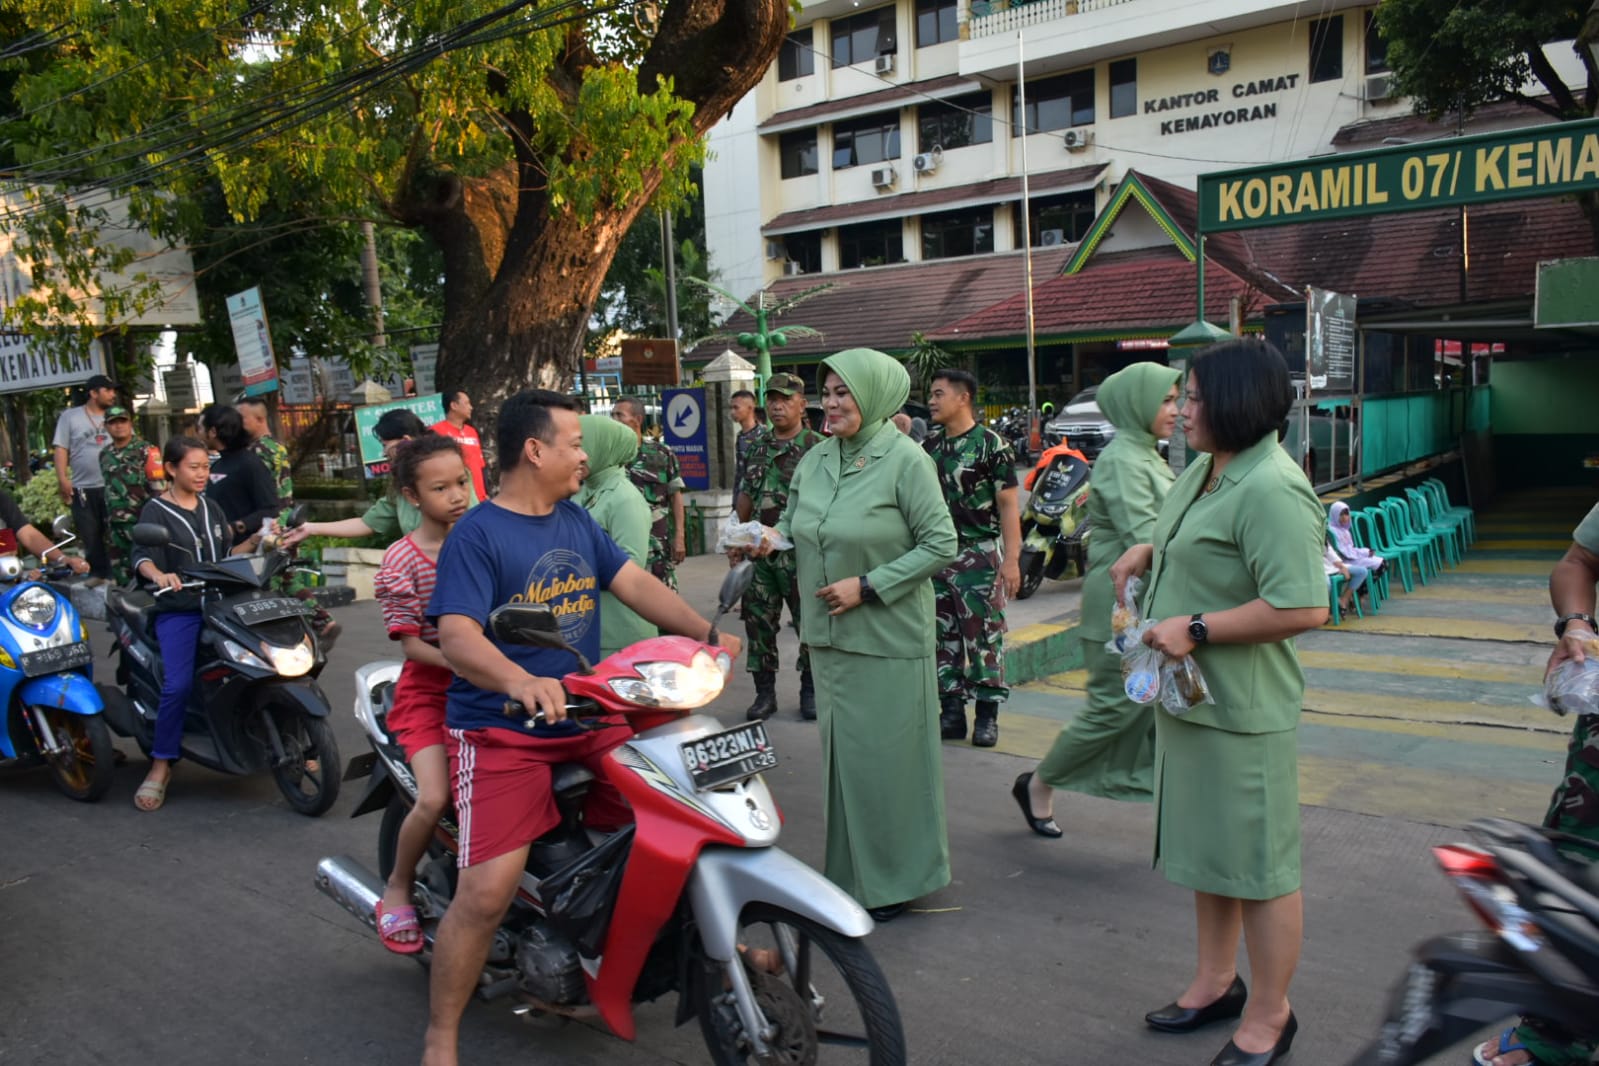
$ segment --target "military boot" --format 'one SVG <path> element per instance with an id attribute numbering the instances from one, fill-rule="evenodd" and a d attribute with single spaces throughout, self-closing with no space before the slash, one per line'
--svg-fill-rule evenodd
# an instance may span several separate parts
<path id="1" fill-rule="evenodd" d="M 959 694 L 940 696 L 940 726 L 942 740 L 963 740 L 966 736 L 967 727 L 964 700 Z"/>
<path id="2" fill-rule="evenodd" d="M 799 696 L 801 718 L 809 721 L 817 718 L 813 677 L 809 670 L 801 673 L 800 691 Z"/>
<path id="3" fill-rule="evenodd" d="M 972 733 L 972 745 L 978 747 L 992 747 L 997 744 L 998 736 L 997 716 L 998 702 L 978 700 L 976 704 L 975 721 Z"/>
<path id="4" fill-rule="evenodd" d="M 746 720 L 755 721 L 767 719 L 777 712 L 775 673 L 768 671 L 758 671 L 753 674 L 756 687 L 756 696 L 754 701 L 746 711 Z"/>

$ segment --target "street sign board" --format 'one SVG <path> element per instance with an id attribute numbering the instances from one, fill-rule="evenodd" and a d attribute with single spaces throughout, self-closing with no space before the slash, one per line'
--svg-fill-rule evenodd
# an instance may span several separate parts
<path id="1" fill-rule="evenodd" d="M 1198 179 L 1200 233 L 1211 233 L 1285 224 L 1599 190 L 1599 118 L 1490 133 L 1204 174 Z"/>
<path id="2" fill-rule="evenodd" d="M 278 373 L 259 288 L 253 288 L 226 297 L 232 334 L 247 395 L 254 396 L 276 391 L 278 387 Z"/>
<path id="3" fill-rule="evenodd" d="M 1348 393 L 1354 388 L 1356 355 L 1356 297 L 1311 287 L 1307 289 L 1306 354 L 1306 373 L 1311 387 L 1318 392 Z"/>
<path id="4" fill-rule="evenodd" d="M 410 346 L 410 353 L 412 364 L 412 374 L 415 392 L 422 396 L 436 391 L 436 373 L 439 345 L 435 343 Z"/>
<path id="5" fill-rule="evenodd" d="M 68 386 L 83 381 L 97 373 L 104 373 L 104 360 L 99 341 L 91 342 L 87 352 L 57 357 L 32 344 L 22 334 L 0 331 L 0 394 L 15 393 Z"/>
<path id="6" fill-rule="evenodd" d="M 672 387 L 680 383 L 680 370 L 677 342 L 670 339 L 633 339 L 622 341 L 622 383 L 627 386 L 649 386 Z"/>
<path id="7" fill-rule="evenodd" d="M 1599 302 L 1594 297 L 1599 291 L 1599 258 L 1589 257 L 1539 262 L 1537 272 L 1534 306 L 1534 327 L 1543 329 L 1599 326 Z"/>
<path id="8" fill-rule="evenodd" d="M 663 441 L 676 455 L 685 487 L 691 490 L 707 490 L 710 486 L 708 459 L 705 390 L 701 388 L 667 389 L 662 392 L 662 423 Z"/>
<path id="9" fill-rule="evenodd" d="M 413 411 L 427 427 L 444 420 L 445 414 L 441 396 L 435 393 L 425 396 L 411 397 L 386 403 L 356 407 L 355 412 L 356 436 L 362 464 L 366 477 L 385 476 L 389 472 L 390 462 L 383 454 L 382 446 L 373 433 L 374 427 L 383 414 L 391 410 L 402 409 Z"/>
<path id="10" fill-rule="evenodd" d="M 302 357 L 292 359 L 282 378 L 282 402 L 290 404 L 312 404 L 316 402 L 316 377 L 311 361 Z"/>
<path id="11" fill-rule="evenodd" d="M 165 368 L 162 373 L 162 377 L 168 410 L 174 412 L 190 410 L 197 406 L 198 402 L 193 366 L 187 363 Z"/>

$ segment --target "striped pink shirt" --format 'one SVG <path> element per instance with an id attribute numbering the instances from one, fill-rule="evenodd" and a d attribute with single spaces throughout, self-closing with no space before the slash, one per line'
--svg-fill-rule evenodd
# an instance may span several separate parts
<path id="1" fill-rule="evenodd" d="M 436 565 L 416 544 L 409 534 L 388 547 L 374 582 L 374 590 L 381 607 L 386 628 L 391 639 L 398 640 L 407 635 L 418 636 L 427 643 L 438 646 L 438 631 L 424 613 L 432 596 L 436 579 Z"/>

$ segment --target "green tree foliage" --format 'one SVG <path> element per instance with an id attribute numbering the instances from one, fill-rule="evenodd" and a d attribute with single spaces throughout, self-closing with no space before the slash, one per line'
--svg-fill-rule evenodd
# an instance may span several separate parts
<path id="1" fill-rule="evenodd" d="M 36 189 L 37 202 L 19 225 L 38 252 L 33 266 L 84 282 L 108 266 L 84 238 L 89 220 L 59 190 L 96 186 L 129 196 L 134 220 L 161 238 L 199 243 L 209 236 L 207 187 L 214 185 L 232 222 L 258 225 L 302 219 L 373 218 L 426 234 L 442 262 L 441 386 L 470 385 L 491 413 L 499 398 L 530 383 L 564 386 L 572 374 L 604 276 L 629 226 L 650 201 L 676 208 L 691 192 L 690 168 L 703 158 L 701 135 L 758 81 L 780 45 L 790 17 L 787 0 L 679 0 L 608 7 L 473 0 L 296 0 L 245 7 L 236 0 L 166 0 L 156 5 L 107 0 L 11 0 L 7 7 L 25 26 L 54 28 L 47 64 L 17 74 L 13 117 L 0 133 L 15 145 L 20 177 Z M 62 310 L 39 308 L 36 323 Z"/>

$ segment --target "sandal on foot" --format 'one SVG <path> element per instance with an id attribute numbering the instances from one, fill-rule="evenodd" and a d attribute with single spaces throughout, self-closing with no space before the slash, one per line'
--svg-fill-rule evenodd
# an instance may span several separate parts
<path id="1" fill-rule="evenodd" d="M 384 947 L 397 954 L 408 955 L 420 952 L 425 944 L 420 934 L 421 927 L 414 907 L 408 905 L 386 910 L 381 898 L 376 905 L 376 929 Z M 395 939 L 396 934 L 415 930 L 419 935 L 417 939 L 408 941 Z"/>
<path id="2" fill-rule="evenodd" d="M 140 811 L 151 812 L 160 809 L 163 804 L 169 782 L 153 782 L 147 779 L 137 789 L 134 798 L 134 804 Z"/>
<path id="3" fill-rule="evenodd" d="M 1526 1046 L 1515 1037 L 1516 1027 L 1512 1026 L 1503 1031 L 1497 1039 L 1484 1042 L 1473 1049 L 1473 1062 L 1478 1066 L 1492 1066 L 1494 1058 L 1520 1051 L 1527 1052 Z M 1538 1066 L 1537 1059 L 1530 1057 L 1530 1053 L 1526 1066 Z"/>

